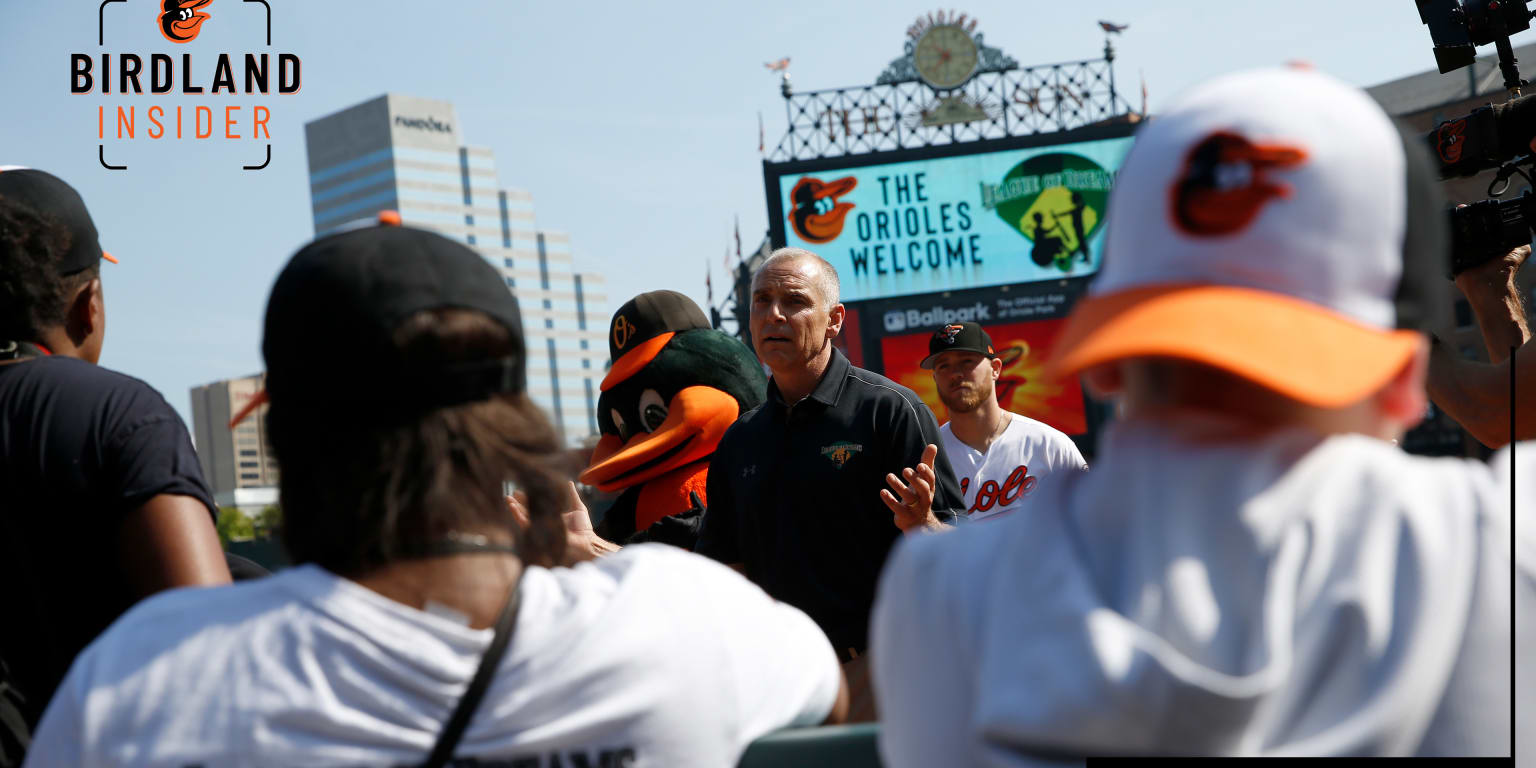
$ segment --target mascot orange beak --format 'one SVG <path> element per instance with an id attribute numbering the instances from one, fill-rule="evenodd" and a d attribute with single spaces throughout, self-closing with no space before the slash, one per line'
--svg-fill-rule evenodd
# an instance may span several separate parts
<path id="1" fill-rule="evenodd" d="M 654 432 L 637 434 L 624 443 L 617 435 L 605 434 L 595 448 L 591 465 L 580 475 L 580 481 L 609 494 L 628 486 L 647 481 L 711 454 L 726 430 L 739 417 L 739 407 L 735 398 L 721 390 L 705 386 L 691 386 L 678 391 L 668 403 L 668 416 Z"/>

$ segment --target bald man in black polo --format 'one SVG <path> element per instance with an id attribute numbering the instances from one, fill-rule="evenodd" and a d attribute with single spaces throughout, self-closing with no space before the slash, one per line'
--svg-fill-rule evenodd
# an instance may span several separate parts
<path id="1" fill-rule="evenodd" d="M 800 249 L 781 249 L 770 256 L 753 278 L 750 327 L 756 355 L 773 371 L 764 405 L 745 414 L 723 437 L 711 463 L 708 485 L 709 504 L 695 551 L 736 567 L 776 598 L 801 608 L 824 629 L 843 660 L 853 700 L 853 720 L 874 719 L 864 658 L 868 621 L 876 584 L 886 556 L 903 531 L 943 528 L 962 508 L 960 489 L 947 459 L 941 454 L 938 425 L 931 411 L 910 389 L 854 366 L 831 345 L 845 318 L 835 270 L 817 255 Z"/>

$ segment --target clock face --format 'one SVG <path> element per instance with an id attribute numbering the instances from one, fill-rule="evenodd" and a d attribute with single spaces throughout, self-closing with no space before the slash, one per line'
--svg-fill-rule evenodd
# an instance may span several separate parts
<path id="1" fill-rule="evenodd" d="M 975 41 L 960 27 L 952 25 L 939 25 L 931 28 L 917 41 L 913 51 L 913 64 L 919 75 L 925 82 L 937 89 L 950 89 L 961 85 L 973 74 L 978 62 L 978 50 Z"/>

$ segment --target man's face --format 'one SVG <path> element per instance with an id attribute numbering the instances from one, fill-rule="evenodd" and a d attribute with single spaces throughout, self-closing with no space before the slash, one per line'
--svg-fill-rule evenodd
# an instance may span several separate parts
<path id="1" fill-rule="evenodd" d="M 996 358 L 989 358 L 975 352 L 965 351 L 942 352 L 935 360 L 932 370 L 934 380 L 941 400 L 951 412 L 966 413 L 973 411 L 983 403 L 995 397 L 995 381 L 1000 373 L 1001 361 Z"/>
<path id="2" fill-rule="evenodd" d="M 753 278 L 750 317 L 750 328 L 757 355 L 772 371 L 790 373 L 803 369 L 820 354 L 828 340 L 837 334 L 839 318 L 835 318 L 833 309 L 826 307 L 819 283 L 819 264 L 809 260 L 789 260 L 775 263 L 759 271 Z"/>

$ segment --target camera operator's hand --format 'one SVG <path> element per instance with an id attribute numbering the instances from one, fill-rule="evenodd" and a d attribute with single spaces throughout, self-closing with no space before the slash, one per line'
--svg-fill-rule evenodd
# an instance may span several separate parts
<path id="1" fill-rule="evenodd" d="M 1502 256 L 1462 272 L 1455 278 L 1455 282 L 1472 307 L 1486 344 L 1490 362 L 1497 364 L 1507 359 L 1511 348 L 1523 345 L 1530 335 L 1516 279 L 1517 274 L 1532 252 L 1530 246 L 1519 246 Z"/>
<path id="2" fill-rule="evenodd" d="M 1470 297 L 1473 291 L 1493 289 L 1501 292 L 1507 290 L 1509 283 L 1533 251 L 1529 245 L 1518 247 L 1499 258 L 1491 259 L 1483 264 L 1466 270 L 1457 276 L 1455 280 L 1459 288 Z"/>
<path id="3" fill-rule="evenodd" d="M 1520 409 L 1514 415 L 1514 432 L 1511 436 L 1510 378 L 1514 375 L 1519 391 L 1529 392 L 1536 379 L 1536 349 L 1524 348 L 1531 335 L 1515 276 L 1532 252 L 1530 246 L 1522 246 L 1456 276 L 1457 286 L 1467 298 L 1481 332 L 1491 365 L 1463 359 L 1445 344 L 1436 343 L 1431 352 L 1427 385 L 1432 402 L 1487 446 L 1497 448 L 1512 441 L 1536 438 L 1536 409 Z"/>

